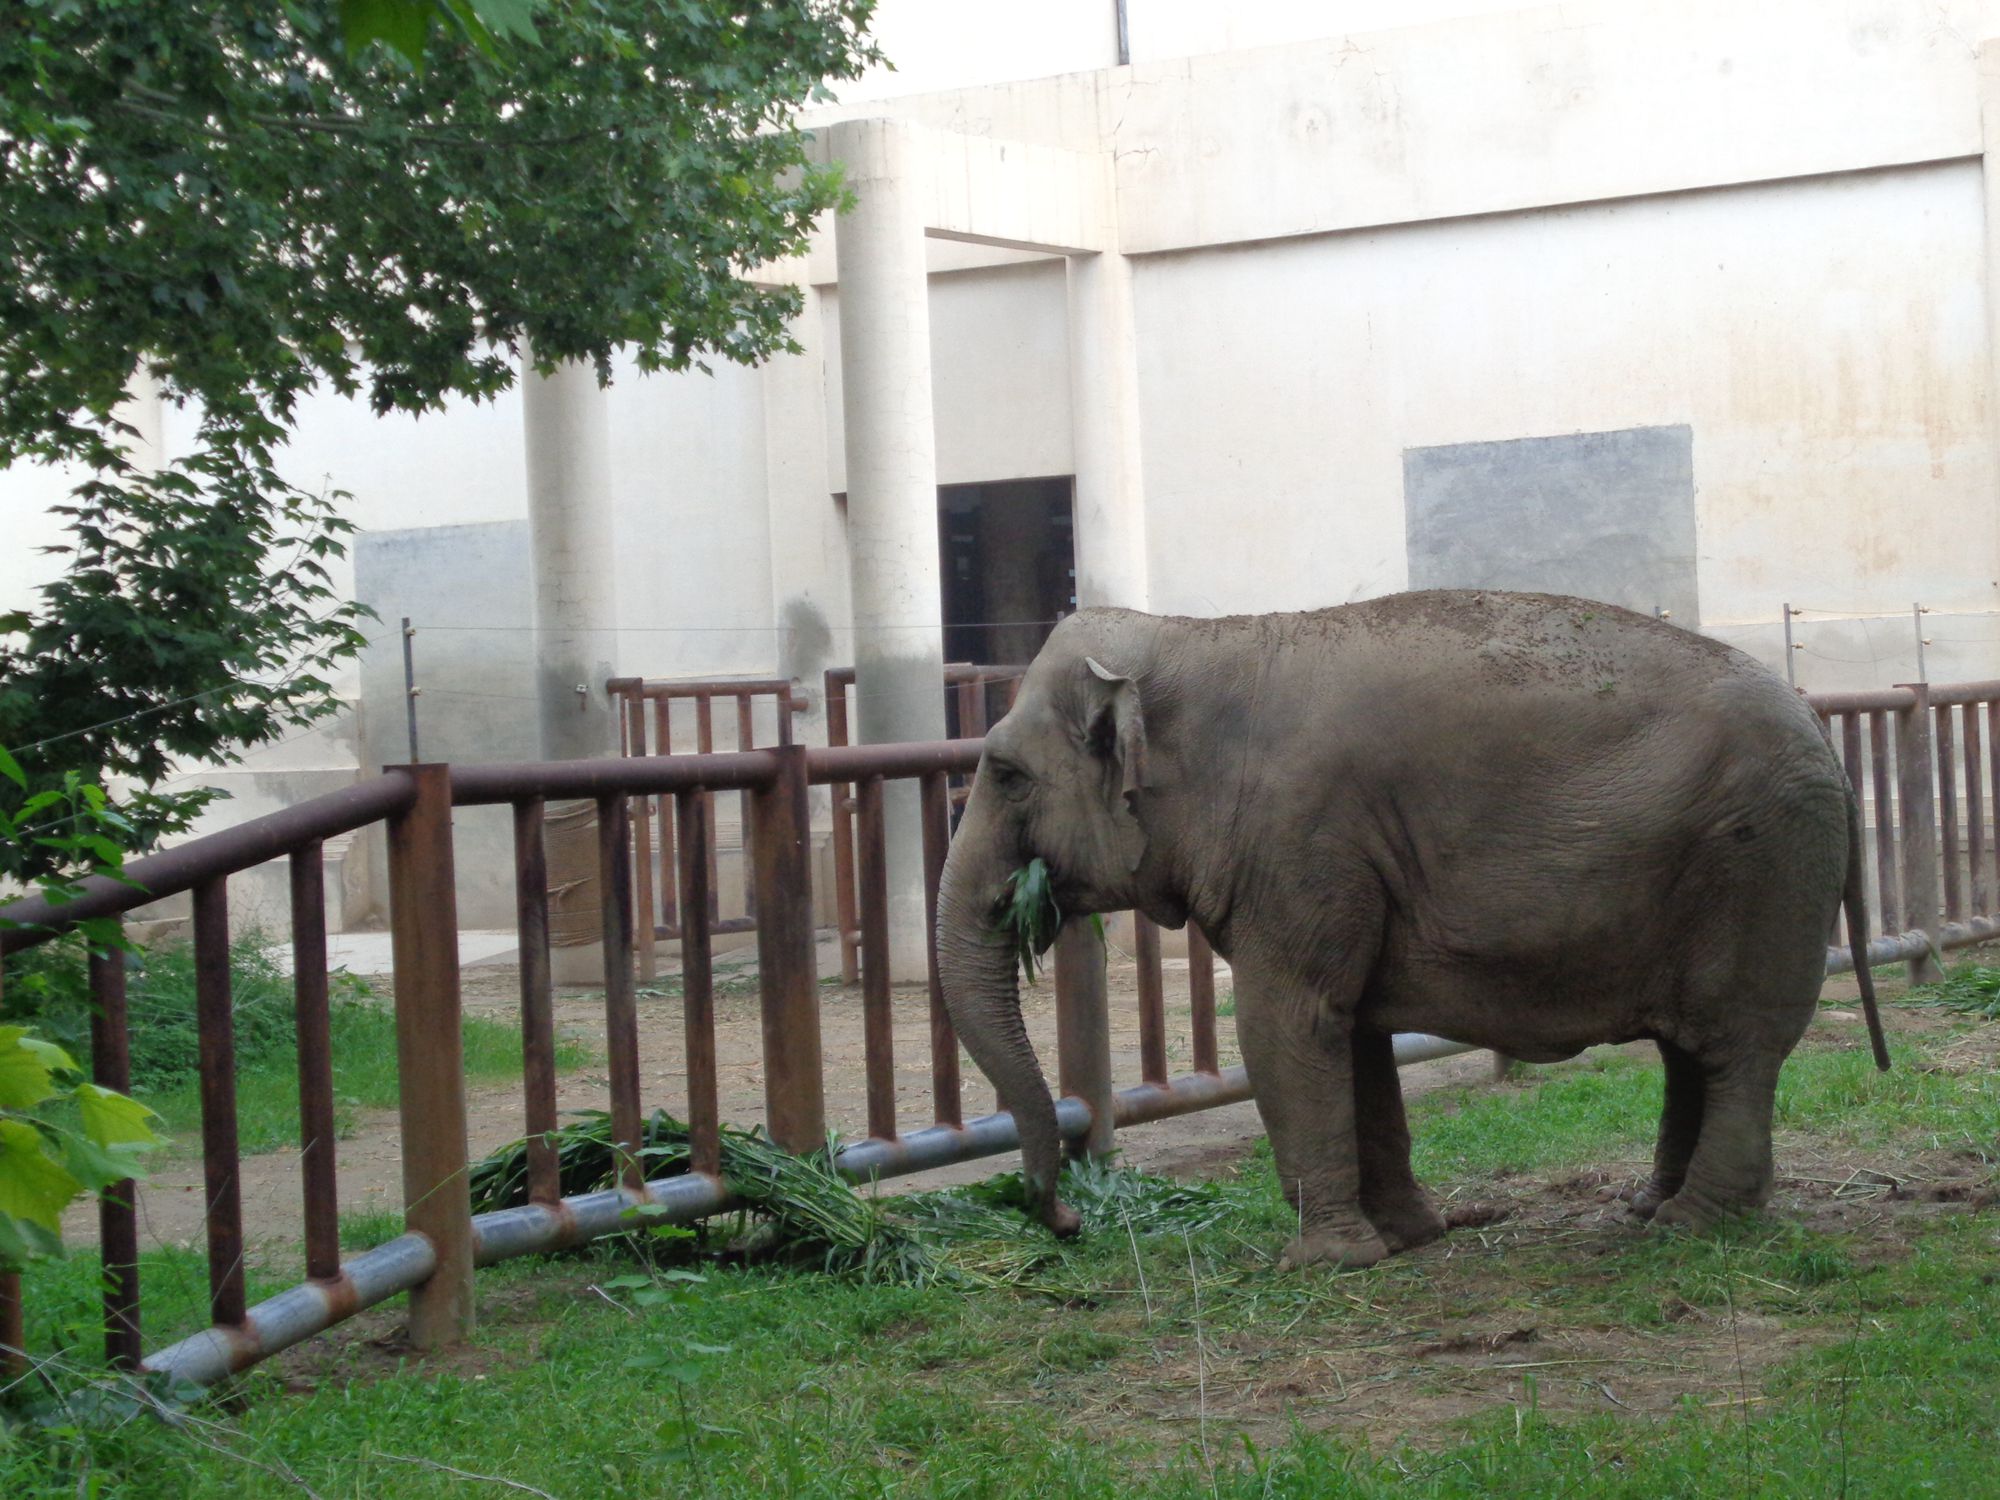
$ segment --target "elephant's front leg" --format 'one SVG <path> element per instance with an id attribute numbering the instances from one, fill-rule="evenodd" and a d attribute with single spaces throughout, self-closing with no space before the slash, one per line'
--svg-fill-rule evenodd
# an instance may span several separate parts
<path id="1" fill-rule="evenodd" d="M 1392 1254 L 1426 1244 L 1445 1234 L 1447 1224 L 1413 1175 L 1410 1158 L 1411 1141 L 1391 1035 L 1368 1027 L 1356 1027 L 1352 1034 L 1355 1071 L 1354 1085 L 1361 1166 L 1361 1201 L 1363 1210 Z"/>
<path id="2" fill-rule="evenodd" d="M 1390 1251 L 1362 1208 L 1362 1172 L 1356 1129 L 1351 1005 L 1330 1004 L 1324 994 L 1297 982 L 1253 978 L 1239 965 L 1237 973 L 1238 1034 L 1256 1102 L 1271 1141 L 1281 1186 L 1298 1215 L 1299 1233 L 1283 1253 L 1282 1268 L 1322 1263 L 1338 1267 L 1361 1267 L 1381 1261 Z"/>

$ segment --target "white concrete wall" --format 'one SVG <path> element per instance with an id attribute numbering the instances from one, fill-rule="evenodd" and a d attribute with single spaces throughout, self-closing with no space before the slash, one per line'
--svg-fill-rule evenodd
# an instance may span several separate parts
<path id="1" fill-rule="evenodd" d="M 931 277 L 932 367 L 939 483 L 947 484 L 1067 474 L 1072 471 L 1065 273 L 1062 260 L 1042 261 Z M 835 493 L 845 489 L 845 454 L 839 419 L 844 395 L 838 361 L 829 357 L 825 369 L 828 484 Z M 839 308 L 837 292 L 825 297 L 828 349 L 838 348 Z"/>
<path id="2" fill-rule="evenodd" d="M 1945 614 L 2000 609 L 1988 409 L 1979 169 L 1959 163 L 1157 257 L 1140 262 L 1136 285 L 1154 607 L 1195 614 L 1332 604 L 1405 586 L 1401 454 L 1405 447 L 1683 423 L 1693 427 L 1703 620 L 1725 630 L 1776 622 L 1783 601 L 1860 614 L 1905 610 L 1916 596 Z M 1994 670 L 1992 649 L 1932 657 L 1932 677 Z M 1847 685 L 1854 671 L 1801 671 L 1811 686 Z M 1781 657 L 1753 628 L 1744 643 Z"/>

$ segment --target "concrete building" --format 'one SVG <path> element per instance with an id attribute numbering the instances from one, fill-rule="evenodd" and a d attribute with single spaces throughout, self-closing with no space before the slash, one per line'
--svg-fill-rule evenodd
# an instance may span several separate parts
<path id="1" fill-rule="evenodd" d="M 412 617 L 425 758 L 493 759 L 537 754 L 534 585 L 554 508 L 589 500 L 561 533 L 588 588 L 542 628 L 569 632 L 557 674 L 789 675 L 815 704 L 800 732 L 821 735 L 820 672 L 855 663 L 861 730 L 876 738 L 940 733 L 942 699 L 924 689 L 944 657 L 1024 655 L 1040 621 L 1080 600 L 1199 615 L 1321 606 L 1432 583 L 1546 587 L 1662 611 L 1784 667 L 1787 604 L 1800 686 L 1840 689 L 1913 679 L 1937 679 L 2000 676 L 2000 406 L 1992 399 L 2000 311 L 2000 6 L 1988 0 L 1606 0 L 1534 9 L 1478 1 L 884 0 L 878 32 L 899 71 L 873 74 L 810 119 L 819 152 L 847 162 L 858 205 L 795 263 L 763 270 L 804 288 L 798 354 L 761 367 L 523 394 L 411 423 L 327 395 L 308 405 L 290 464 L 356 496 L 352 587 L 385 621 L 338 724 L 205 776 L 238 793 L 215 816 L 234 819 L 405 758 L 399 617 Z M 0 493 L 15 538 L 41 540 L 60 476 L 6 474 Z M 473 926 L 511 920 L 504 862 L 466 871 L 460 911 Z M 19 545 L 0 561 L 0 608 L 23 598 L 44 562 Z M 168 452 L 183 416 L 157 414 Z"/>

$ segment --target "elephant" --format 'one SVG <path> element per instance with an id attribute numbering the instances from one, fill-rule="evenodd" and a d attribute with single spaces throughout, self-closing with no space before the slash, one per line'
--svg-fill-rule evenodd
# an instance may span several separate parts
<path id="1" fill-rule="evenodd" d="M 997 910 L 1008 875 L 1039 855 L 1065 917 L 1133 908 L 1168 928 L 1193 922 L 1232 967 L 1241 1055 L 1298 1228 L 1280 1264 L 1362 1267 L 1440 1236 L 1446 1224 L 1416 1179 L 1391 1034 L 1424 1031 L 1535 1063 L 1566 1059 L 1593 1045 L 1652 1039 L 1665 1062 L 1665 1099 L 1651 1174 L 1629 1206 L 1638 1217 L 1700 1228 L 1763 1205 L 1773 1185 L 1771 1129 L 1778 1073 L 1817 1005 L 1831 924 L 1844 903 L 1877 1064 L 1888 1067 L 1866 963 L 1859 810 L 1818 718 L 1798 694 L 1741 651 L 1663 621 L 1581 598 L 1498 591 L 1427 590 L 1310 612 L 1201 619 L 1088 607 L 1061 620 L 1029 668 L 1014 707 L 991 730 L 941 878 L 936 935 L 941 992 L 959 1038 L 1015 1116 L 1033 1211 L 1058 1236 L 1077 1233 L 1080 1218 L 1056 1193 L 1061 1145 L 1051 1095 L 1022 1021 L 1012 947 Z"/>

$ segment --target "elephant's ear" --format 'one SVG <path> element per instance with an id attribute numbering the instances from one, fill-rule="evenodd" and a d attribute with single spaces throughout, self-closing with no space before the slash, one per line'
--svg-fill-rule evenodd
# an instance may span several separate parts
<path id="1" fill-rule="evenodd" d="M 1129 863 L 1135 869 L 1144 847 L 1144 836 L 1137 823 L 1137 793 L 1149 785 L 1144 718 L 1137 685 L 1131 678 L 1112 672 L 1093 658 L 1085 657 L 1093 680 L 1089 683 L 1086 739 L 1092 754 L 1108 764 L 1114 773 L 1106 783 L 1116 787 L 1116 802 L 1110 811 L 1134 838 Z"/>

